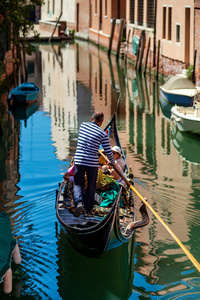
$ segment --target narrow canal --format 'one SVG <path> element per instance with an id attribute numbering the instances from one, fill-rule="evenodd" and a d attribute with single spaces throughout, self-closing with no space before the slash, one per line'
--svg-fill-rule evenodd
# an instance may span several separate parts
<path id="1" fill-rule="evenodd" d="M 172 125 L 170 118 L 170 108 L 159 98 L 159 84 L 152 78 L 145 79 L 135 73 L 134 68 L 122 62 L 118 64 L 113 56 L 109 61 L 105 52 L 85 42 L 77 42 L 73 44 L 37 45 L 31 56 L 27 56 L 29 75 L 28 81 L 33 81 L 40 87 L 39 104 L 24 111 L 9 111 L 2 104 L 1 113 L 4 131 L 0 140 L 0 211 L 6 212 L 10 216 L 14 235 L 18 238 L 23 263 L 19 267 L 12 262 L 13 276 L 13 292 L 11 296 L 1 295 L 2 299 L 36 299 L 71 300 L 157 299 L 200 299 L 200 284 L 199 273 L 174 240 L 150 211 L 150 222 L 147 227 L 137 230 L 134 239 L 119 248 L 115 249 L 96 259 L 86 258 L 75 252 L 66 239 L 64 232 L 56 218 L 55 205 L 56 191 L 75 151 L 79 127 L 82 121 L 89 121 L 93 111 L 102 110 L 105 115 L 104 127 L 113 115 L 117 111 L 117 125 L 122 146 L 126 154 L 128 165 L 132 167 L 135 180 L 135 186 L 142 196 L 147 197 L 150 204 L 197 260 L 200 262 L 200 141 L 198 136 L 180 133 Z M 138 211 L 141 201 L 135 196 L 136 208 L 136 219 L 140 218 Z"/>

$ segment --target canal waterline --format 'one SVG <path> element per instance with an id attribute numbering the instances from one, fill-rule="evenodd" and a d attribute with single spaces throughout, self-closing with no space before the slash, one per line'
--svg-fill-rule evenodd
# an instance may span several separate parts
<path id="1" fill-rule="evenodd" d="M 159 84 L 152 78 L 146 79 L 136 74 L 133 67 L 117 62 L 113 57 L 109 60 L 105 52 L 85 42 L 79 42 L 72 44 L 38 45 L 36 52 L 27 57 L 29 70 L 29 81 L 34 81 L 40 88 L 40 106 L 26 121 L 14 119 L 14 114 L 5 113 L 6 130 L 1 138 L 1 180 L 0 197 L 1 211 L 5 211 L 10 215 L 14 233 L 19 240 L 22 257 L 22 265 L 13 267 L 14 286 L 20 287 L 20 298 L 29 297 L 35 299 L 179 299 L 200 299 L 200 286 L 199 273 L 172 238 L 154 216 L 149 211 L 150 223 L 147 227 L 137 230 L 134 240 L 120 248 L 114 250 L 95 260 L 86 259 L 75 252 L 66 241 L 63 231 L 55 216 L 55 192 L 65 173 L 76 148 L 79 127 L 82 121 L 89 121 L 93 111 L 100 110 L 105 114 L 104 126 L 117 111 L 117 124 L 120 140 L 127 157 L 128 166 L 132 166 L 135 179 L 135 187 L 148 201 L 198 261 L 200 261 L 199 246 L 200 210 L 199 198 L 200 194 L 200 164 L 198 155 L 200 146 L 198 136 L 180 134 L 172 125 L 170 118 L 170 112 L 160 100 L 159 93 Z M 141 201 L 135 196 L 136 208 L 136 219 L 140 218 L 138 211 Z"/>

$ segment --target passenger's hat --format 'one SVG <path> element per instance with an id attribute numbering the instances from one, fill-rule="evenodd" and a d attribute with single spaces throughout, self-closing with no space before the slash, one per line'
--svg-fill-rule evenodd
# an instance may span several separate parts
<path id="1" fill-rule="evenodd" d="M 113 146 L 112 149 L 112 151 L 114 151 L 120 154 L 121 156 L 121 151 L 120 147 L 116 146 Z"/>

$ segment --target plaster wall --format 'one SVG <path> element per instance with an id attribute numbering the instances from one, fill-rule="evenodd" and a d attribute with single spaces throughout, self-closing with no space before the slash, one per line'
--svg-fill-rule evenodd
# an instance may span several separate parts
<path id="1" fill-rule="evenodd" d="M 172 59 L 177 60 L 184 62 L 185 60 L 185 47 L 187 47 L 186 42 L 187 37 L 186 34 L 185 21 L 186 23 L 185 12 L 186 8 L 190 8 L 190 22 L 189 37 L 190 41 L 189 50 L 189 63 L 193 65 L 194 47 L 194 0 L 179 0 L 175 1 L 169 0 L 162 0 L 157 2 L 157 24 L 156 41 L 161 40 L 161 53 L 162 55 Z M 163 38 L 163 7 L 166 7 L 166 38 Z M 171 27 L 171 40 L 168 39 L 169 29 L 168 23 L 169 12 L 169 8 L 173 9 L 172 10 Z M 176 26 L 180 24 L 180 42 L 177 42 L 176 35 Z"/>

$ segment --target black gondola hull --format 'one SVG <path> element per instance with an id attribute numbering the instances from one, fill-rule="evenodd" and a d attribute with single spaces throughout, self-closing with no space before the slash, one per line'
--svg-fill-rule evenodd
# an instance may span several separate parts
<path id="1" fill-rule="evenodd" d="M 69 226 L 66 222 L 63 221 L 62 210 L 57 209 L 57 215 L 58 219 L 66 231 L 66 236 L 73 248 L 83 255 L 89 257 L 96 257 L 104 253 L 109 246 L 109 241 L 113 245 L 119 246 L 121 244 L 120 239 L 116 237 L 115 232 L 116 223 L 120 222 L 119 221 L 119 217 L 117 212 L 118 210 L 118 205 L 121 193 L 120 191 L 110 211 L 102 221 L 97 224 L 93 223 L 92 218 L 87 221 L 83 224 L 80 225 L 79 220 L 74 220 L 73 226 Z"/>

